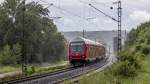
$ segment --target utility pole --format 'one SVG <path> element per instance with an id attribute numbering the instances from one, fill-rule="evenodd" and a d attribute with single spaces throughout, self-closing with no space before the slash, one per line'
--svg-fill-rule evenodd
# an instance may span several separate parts
<path id="1" fill-rule="evenodd" d="M 83 38 L 85 38 L 85 30 L 83 30 L 82 35 Z"/>
<path id="2" fill-rule="evenodd" d="M 23 2 L 22 15 L 22 54 L 21 58 L 22 64 L 22 71 L 23 75 L 27 75 L 26 71 L 27 73 L 27 61 L 25 49 L 25 13 L 26 9 L 25 4 L 25 0 L 23 0 L 22 4 Z"/>
<path id="3" fill-rule="evenodd" d="M 121 21 L 122 15 L 122 13 L 121 0 L 118 1 L 113 3 L 114 4 L 118 4 L 117 12 L 118 18 L 116 19 L 113 17 L 105 13 L 97 8 L 91 4 L 88 5 L 90 6 L 104 15 L 109 18 L 112 19 L 112 20 L 117 22 L 118 24 L 118 41 L 117 45 L 118 43 L 117 48 L 117 49 L 119 53 L 122 49 L 122 29 L 121 31 L 122 24 L 121 26 L 122 20 Z M 112 6 L 111 9 L 113 9 Z"/>
<path id="4" fill-rule="evenodd" d="M 118 49 L 117 47 L 118 51 L 119 53 L 122 49 L 122 28 L 121 30 L 122 24 L 121 25 L 122 21 L 122 12 L 121 1 L 117 1 L 119 2 L 115 2 L 112 4 L 118 4 L 117 12 L 118 14 Z"/>

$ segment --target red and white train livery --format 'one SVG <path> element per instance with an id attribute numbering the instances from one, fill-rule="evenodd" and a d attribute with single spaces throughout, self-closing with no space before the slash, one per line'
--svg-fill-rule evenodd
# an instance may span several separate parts
<path id="1" fill-rule="evenodd" d="M 68 54 L 70 63 L 75 66 L 79 64 L 84 64 L 90 61 L 91 60 L 96 59 L 100 59 L 105 57 L 105 54 L 106 50 L 105 49 L 105 45 L 101 43 L 87 39 L 80 37 L 78 37 L 76 38 L 69 43 L 69 45 Z"/>

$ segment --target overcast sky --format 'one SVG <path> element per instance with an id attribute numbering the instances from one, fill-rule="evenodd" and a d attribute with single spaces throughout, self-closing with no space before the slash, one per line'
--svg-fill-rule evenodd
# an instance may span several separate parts
<path id="1" fill-rule="evenodd" d="M 39 3 L 44 4 L 49 3 L 53 3 L 54 5 L 55 6 L 50 6 L 49 9 L 52 12 L 48 15 L 51 17 L 62 17 L 59 19 L 54 19 L 54 21 L 57 26 L 59 31 L 82 31 L 83 29 L 88 31 L 92 31 L 111 30 L 117 30 L 117 23 L 106 17 L 105 16 L 89 6 L 88 4 L 90 3 L 92 4 L 99 9 L 113 17 L 117 18 L 117 5 L 111 4 L 116 1 L 118 0 L 41 0 L 43 1 L 37 0 L 27 0 L 28 2 L 31 1 L 39 1 Z M 123 11 L 122 16 L 122 29 L 125 30 L 131 30 L 132 28 L 136 28 L 137 26 L 138 25 L 143 22 L 148 21 L 150 20 L 150 0 L 122 0 L 122 7 Z M 112 10 L 110 9 L 111 5 L 114 9 Z M 44 7 L 48 7 L 48 5 L 44 5 Z M 4 0 L 0 0 L 1 3 Z"/>

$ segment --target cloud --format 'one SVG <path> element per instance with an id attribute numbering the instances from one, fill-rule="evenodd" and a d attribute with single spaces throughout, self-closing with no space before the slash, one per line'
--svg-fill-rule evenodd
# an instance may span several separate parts
<path id="1" fill-rule="evenodd" d="M 63 20 L 63 24 L 65 25 L 69 25 L 73 24 L 73 21 L 70 19 L 66 19 L 68 18 L 64 19 Z"/>
<path id="2" fill-rule="evenodd" d="M 138 10 L 137 11 L 133 11 L 130 15 L 131 20 L 137 23 L 137 24 L 140 23 L 145 22 L 150 20 L 150 12 Z"/>
<path id="3" fill-rule="evenodd" d="M 0 0 L 0 4 L 1 3 L 5 0 Z"/>
<path id="4" fill-rule="evenodd" d="M 37 0 L 26 0 L 27 2 L 32 1 L 39 1 L 39 3 L 43 4 L 48 3 L 52 3 L 56 6 L 59 7 L 65 10 L 61 10 L 54 7 L 50 7 L 49 9 L 51 12 L 49 15 L 52 17 L 62 17 L 62 19 L 58 19 L 55 23 L 58 27 L 58 30 L 61 31 L 67 31 L 74 30 L 78 31 L 83 30 L 83 26 L 87 31 L 91 30 L 95 30 L 110 29 L 110 30 L 117 29 L 117 23 L 106 17 L 105 16 L 89 6 L 88 3 L 90 3 L 107 14 L 114 17 L 115 18 L 117 18 L 117 5 L 114 5 L 111 3 L 119 0 L 41 0 L 43 1 Z M 150 0 L 122 0 L 122 6 L 123 10 L 122 17 L 122 23 L 123 29 L 131 30 L 132 28 L 136 28 L 136 26 L 143 22 L 150 20 L 150 9 L 149 4 L 150 6 Z M 111 6 L 115 9 L 114 10 L 110 10 L 110 6 Z M 3 1 L 5 0 L 0 0 L 0 4 Z M 44 5 L 44 7 L 47 7 L 49 5 Z M 63 11 L 66 10 L 67 12 Z M 83 20 L 86 19 L 87 19 L 89 20 Z M 90 19 L 87 18 L 92 18 Z"/>

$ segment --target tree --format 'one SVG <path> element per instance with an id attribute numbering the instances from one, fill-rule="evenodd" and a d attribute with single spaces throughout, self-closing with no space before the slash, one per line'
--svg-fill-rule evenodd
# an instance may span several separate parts
<path id="1" fill-rule="evenodd" d="M 25 17 L 24 18 L 24 29 L 23 29 L 22 25 L 23 17 L 23 0 L 5 0 L 0 6 L 0 47 L 1 49 L 0 50 L 3 51 L 3 47 L 6 45 L 9 45 L 11 50 L 12 48 L 15 53 L 16 58 L 19 59 L 22 57 L 18 57 L 22 54 L 20 50 L 24 49 L 29 63 L 49 62 L 53 60 L 54 59 L 58 60 L 62 54 L 63 54 L 65 49 L 64 42 L 64 37 L 57 31 L 57 27 L 56 26 L 51 19 L 48 18 L 48 14 L 50 11 L 46 8 L 34 1 L 29 3 L 25 4 L 26 9 L 24 13 Z M 24 30 L 24 41 L 25 45 L 23 48 L 23 38 L 22 34 L 23 30 Z M 59 51 L 61 53 L 56 53 Z M 20 63 L 18 60 L 17 63 Z"/>
<path id="2" fill-rule="evenodd" d="M 16 57 L 12 50 L 11 50 L 9 45 L 6 45 L 2 51 L 0 53 L 0 64 L 5 65 L 10 65 L 17 64 L 16 61 L 17 63 L 16 58 Z"/>
<path id="3" fill-rule="evenodd" d="M 20 44 L 18 43 L 14 45 L 13 46 L 13 52 L 16 58 L 17 59 L 15 59 L 18 64 L 22 62 L 20 62 L 21 60 L 21 56 L 20 58 L 21 54 L 21 49 L 22 49 Z"/>

